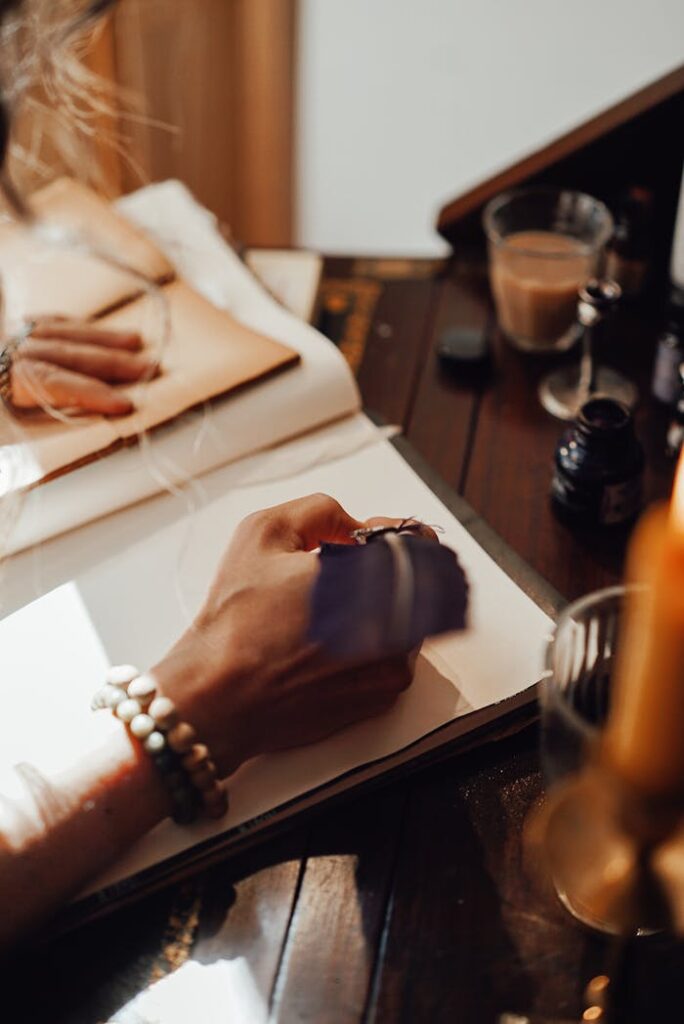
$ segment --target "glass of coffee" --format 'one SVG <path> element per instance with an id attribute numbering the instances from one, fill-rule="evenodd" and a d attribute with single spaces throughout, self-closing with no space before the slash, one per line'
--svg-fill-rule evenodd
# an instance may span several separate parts
<path id="1" fill-rule="evenodd" d="M 490 201 L 484 210 L 483 223 L 488 238 L 490 275 L 499 324 L 513 344 L 524 351 L 537 352 L 562 351 L 571 347 L 579 335 L 576 320 L 578 291 L 588 280 L 599 273 L 604 247 L 613 232 L 613 219 L 603 203 L 584 193 L 548 187 L 531 187 L 502 194 Z"/>

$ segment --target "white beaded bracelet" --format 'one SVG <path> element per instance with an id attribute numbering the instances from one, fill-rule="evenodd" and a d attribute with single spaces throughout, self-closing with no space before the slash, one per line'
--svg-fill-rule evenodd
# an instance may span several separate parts
<path id="1" fill-rule="evenodd" d="M 225 787 L 218 778 L 216 767 L 206 746 L 198 742 L 194 728 L 187 722 L 179 721 L 175 706 L 171 699 L 158 693 L 157 683 L 153 675 L 140 673 L 133 665 L 119 665 L 108 669 L 105 684 L 96 692 L 91 704 L 93 710 L 108 708 L 125 724 L 130 734 L 139 741 L 158 769 L 171 797 L 173 807 L 172 818 L 179 824 L 188 824 L 196 819 L 200 810 L 213 819 L 222 817 L 228 810 L 228 796 Z"/>

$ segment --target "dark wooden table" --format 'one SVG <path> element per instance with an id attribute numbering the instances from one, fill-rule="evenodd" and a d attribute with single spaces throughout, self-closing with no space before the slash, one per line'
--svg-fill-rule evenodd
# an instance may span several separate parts
<path id="1" fill-rule="evenodd" d="M 376 1022 L 493 1024 L 503 1010 L 580 1019 L 584 983 L 605 966 L 606 943 L 574 923 L 539 883 L 520 842 L 524 819 L 541 792 L 536 730 L 531 728 L 319 812 L 280 836 L 191 880 L 43 947 L 26 952 L 4 975 L 1 1020 L 74 1024 L 105 1021 L 142 988 L 191 957 L 207 964 L 221 958 L 244 957 L 275 1021 L 337 1024 Z M 548 505 L 552 453 L 562 427 L 542 410 L 535 395 L 539 378 L 554 363 L 517 354 L 500 339 L 491 316 L 485 275 L 478 263 L 350 260 L 327 260 L 320 314 L 322 326 L 335 336 L 355 366 L 368 409 L 403 427 L 407 438 L 434 470 L 481 514 L 508 543 L 567 599 L 619 580 L 627 530 L 600 535 L 573 533 L 555 519 Z M 601 358 L 627 369 L 643 389 L 637 424 L 648 454 L 647 497 L 667 494 L 673 467 L 663 454 L 667 415 L 647 398 L 656 329 L 653 318 L 634 311 L 617 318 Z M 683 1019 L 671 1003 L 684 961 L 680 947 L 663 939 L 643 943 L 633 971 L 645 1021 Z M 444 328 L 461 323 L 490 332 L 494 355 L 493 372 L 482 378 L 445 376 L 435 356 L 435 343 Z"/>

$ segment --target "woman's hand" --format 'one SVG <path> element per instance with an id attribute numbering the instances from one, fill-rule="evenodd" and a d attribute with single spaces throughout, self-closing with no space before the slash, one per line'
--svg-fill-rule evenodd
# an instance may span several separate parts
<path id="1" fill-rule="evenodd" d="M 139 333 L 98 328 L 92 324 L 53 317 L 38 320 L 28 337 L 23 340 L 13 355 L 10 381 L 12 405 L 18 409 L 32 409 L 50 406 L 112 416 L 130 413 L 134 407 L 130 399 L 110 385 L 131 383 L 152 378 L 158 371 L 158 365 L 142 352 L 142 340 Z"/>
<path id="2" fill-rule="evenodd" d="M 172 697 L 182 718 L 191 723 L 209 746 L 222 774 L 229 774 L 245 760 L 261 753 L 316 741 L 349 724 L 389 708 L 411 679 L 410 658 L 398 658 L 374 665 L 345 665 L 329 661 L 306 640 L 311 590 L 318 571 L 318 559 L 312 551 L 323 541 L 351 544 L 350 531 L 363 525 L 397 525 L 398 520 L 371 520 L 365 524 L 353 520 L 332 498 L 316 495 L 252 515 L 237 530 L 195 624 L 154 670 L 162 691 Z M 0 949 L 78 892 L 87 879 L 103 869 L 170 812 L 168 794 L 150 758 L 122 727 L 105 746 L 53 778 L 40 777 L 21 806 L 0 796 Z"/>
<path id="3" fill-rule="evenodd" d="M 243 761 L 260 753 L 314 742 L 351 723 L 388 709 L 411 680 L 410 658 L 396 658 L 374 665 L 347 665 L 332 661 L 306 641 L 311 591 L 320 566 L 314 551 L 322 542 L 351 543 L 351 531 L 363 525 L 396 525 L 400 520 L 373 520 L 363 524 L 350 517 L 333 498 L 316 494 L 252 515 L 239 526 L 223 559 L 207 599 L 194 624 L 162 662 L 153 670 L 162 690 L 176 702 L 183 718 L 191 722 L 211 749 L 223 774 L 232 771 Z"/>

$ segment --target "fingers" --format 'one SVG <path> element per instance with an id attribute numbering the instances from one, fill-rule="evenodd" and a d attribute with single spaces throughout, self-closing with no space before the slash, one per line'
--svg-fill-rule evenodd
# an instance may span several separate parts
<path id="1" fill-rule="evenodd" d="M 254 514 L 242 522 L 240 529 L 240 542 L 244 539 L 242 535 L 255 537 L 261 546 L 284 551 L 311 551 L 324 542 L 333 543 L 352 544 L 351 532 L 362 524 L 349 515 L 336 500 L 325 494 L 315 494 L 288 502 Z"/>
<path id="2" fill-rule="evenodd" d="M 351 709 L 355 708 L 362 709 L 367 701 L 394 699 L 411 685 L 415 671 L 415 665 L 410 656 L 400 655 L 374 662 L 354 665 L 322 672 L 320 663 L 312 671 L 308 668 L 298 674 L 299 680 L 306 680 L 309 685 L 320 686 L 322 677 L 329 695 L 343 703 Z M 360 709 L 357 717 L 362 717 L 363 713 Z"/>
<path id="3" fill-rule="evenodd" d="M 134 352 L 140 351 L 143 346 L 141 335 L 133 331 L 124 331 L 101 328 L 91 324 L 60 317 L 45 317 L 36 321 L 30 336 L 36 338 L 67 341 L 80 344 L 81 343 Z"/>
<path id="4" fill-rule="evenodd" d="M 412 526 L 411 532 L 417 535 L 434 541 L 439 542 L 436 532 L 429 526 L 417 520 L 404 518 L 402 519 L 383 517 L 372 517 L 363 523 L 363 526 L 368 527 L 386 526 L 387 527 L 398 527 L 403 524 Z"/>
<path id="5" fill-rule="evenodd" d="M 239 545 L 256 539 L 260 546 L 285 551 L 310 551 L 325 543 L 353 544 L 352 532 L 362 526 L 389 526 L 398 527 L 405 523 L 414 523 L 414 520 L 383 517 L 374 517 L 362 523 L 349 515 L 336 500 L 326 494 L 315 494 L 255 513 L 243 521 L 236 536 Z M 437 536 L 431 528 L 421 523 L 416 523 L 415 533 L 428 539 L 438 542 Z"/>
<path id="6" fill-rule="evenodd" d="M 347 671 L 336 676 L 333 684 L 338 696 L 329 703 L 329 710 L 334 723 L 330 732 L 389 711 L 412 682 L 413 671 L 406 657 L 390 659 L 352 671 Z"/>
<path id="7" fill-rule="evenodd" d="M 57 408 L 66 408 L 105 415 L 122 415 L 132 412 L 134 407 L 130 399 L 99 380 L 42 361 L 30 359 L 18 359 L 13 364 L 11 374 L 12 402 L 17 408 L 30 409 L 51 405 Z"/>
<path id="8" fill-rule="evenodd" d="M 392 658 L 356 669 L 337 673 L 326 682 L 330 697 L 328 707 L 333 715 L 338 717 L 339 727 L 385 711 L 392 707 L 398 698 L 411 684 L 414 673 L 408 658 L 402 656 Z"/>
<path id="9" fill-rule="evenodd" d="M 386 659 L 378 663 L 366 666 L 359 671 L 359 683 L 380 697 L 395 697 L 410 686 L 413 678 L 415 663 L 411 656 L 401 656 Z"/>
<path id="10" fill-rule="evenodd" d="M 113 383 L 129 383 L 143 379 L 149 379 L 158 373 L 158 365 L 146 356 L 119 349 L 87 343 L 74 344 L 70 342 L 30 337 L 24 341 L 15 356 L 15 362 L 20 362 L 27 359 L 50 363 L 65 369 Z"/>
<path id="11" fill-rule="evenodd" d="M 291 679 L 271 693 L 268 705 L 269 729 L 262 731 L 257 752 L 282 749 L 318 741 L 360 721 L 389 711 L 411 682 L 412 674 L 406 658 L 393 658 L 377 664 L 337 672 L 330 675 Z"/>

